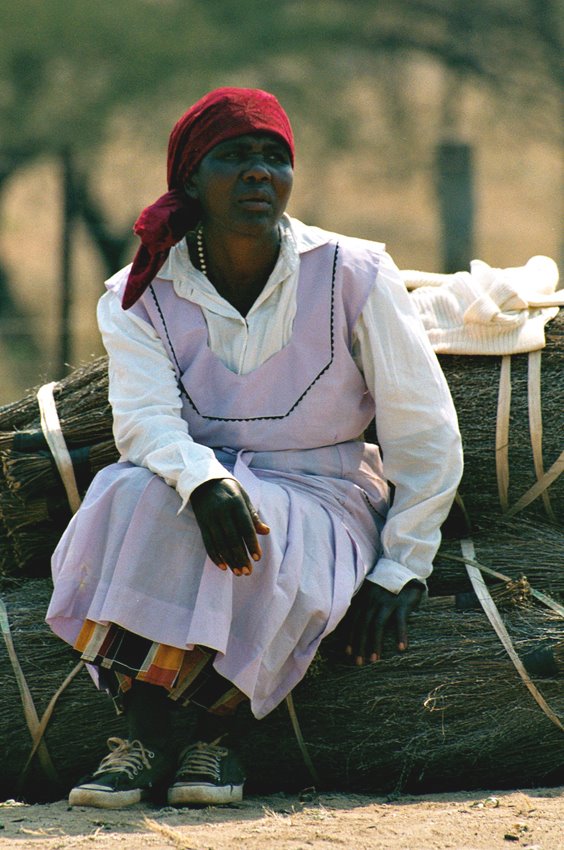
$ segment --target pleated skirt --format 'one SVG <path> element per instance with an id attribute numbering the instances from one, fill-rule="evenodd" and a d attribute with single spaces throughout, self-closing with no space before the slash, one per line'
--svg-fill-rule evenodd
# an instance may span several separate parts
<path id="1" fill-rule="evenodd" d="M 248 578 L 221 571 L 207 556 L 191 506 L 183 508 L 177 492 L 149 470 L 126 463 L 112 464 L 97 475 L 54 553 L 52 564 L 54 590 L 46 620 L 56 634 L 73 645 L 86 619 L 105 625 L 111 623 L 153 641 L 186 650 L 199 646 L 215 651 L 214 669 L 250 698 L 251 708 L 257 719 L 269 713 L 303 677 L 322 639 L 334 629 L 346 612 L 352 598 L 379 555 L 379 537 L 385 518 L 388 497 L 377 448 L 357 441 L 318 449 L 253 453 L 217 451 L 218 458 L 239 481 L 272 531 L 259 539 L 264 553 Z"/>

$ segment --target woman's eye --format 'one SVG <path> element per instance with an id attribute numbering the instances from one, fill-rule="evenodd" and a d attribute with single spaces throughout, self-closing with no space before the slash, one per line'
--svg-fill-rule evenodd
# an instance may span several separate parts
<path id="1" fill-rule="evenodd" d="M 254 159 L 254 154 L 248 155 L 247 152 L 235 149 L 227 150 L 221 152 L 220 156 L 221 160 L 229 162 L 242 162 L 248 159 Z M 266 151 L 259 155 L 266 162 L 278 164 L 284 164 L 288 163 L 288 158 L 285 152 L 276 150 L 271 151 Z"/>

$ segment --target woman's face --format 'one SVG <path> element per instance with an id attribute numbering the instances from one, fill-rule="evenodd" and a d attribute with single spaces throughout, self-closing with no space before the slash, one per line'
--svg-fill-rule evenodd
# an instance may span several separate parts
<path id="1" fill-rule="evenodd" d="M 198 168 L 186 184 L 186 190 L 189 196 L 200 202 L 203 225 L 214 225 L 230 231 L 248 235 L 263 232 L 269 232 L 276 227 L 288 203 L 293 183 L 293 172 L 288 147 L 277 137 L 267 133 L 255 133 L 236 137 L 218 144 L 203 158 Z"/>

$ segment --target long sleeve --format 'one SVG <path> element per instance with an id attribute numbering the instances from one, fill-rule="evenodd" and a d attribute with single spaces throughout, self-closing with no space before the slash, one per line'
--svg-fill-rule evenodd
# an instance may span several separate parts
<path id="1" fill-rule="evenodd" d="M 122 310 L 118 295 L 110 291 L 101 297 L 97 310 L 98 322 L 104 344 L 109 356 L 109 397 L 114 417 L 114 438 L 122 459 L 146 467 L 161 477 L 171 486 L 175 487 L 185 505 L 195 487 L 207 480 L 233 477 L 216 459 L 212 450 L 194 441 L 189 434 L 187 424 L 180 415 L 182 405 L 174 369 L 160 339 L 152 327 L 132 313 Z"/>
<path id="2" fill-rule="evenodd" d="M 448 514 L 462 473 L 462 452 L 456 414 L 445 378 L 397 269 L 388 255 L 384 255 L 375 285 L 356 326 L 355 356 L 375 401 L 377 437 L 382 451 L 385 477 L 395 486 L 394 499 L 382 533 L 382 556 L 366 578 L 397 594 L 408 580 L 416 578 L 424 581 L 432 572 L 432 562 L 440 543 L 440 526 Z"/>

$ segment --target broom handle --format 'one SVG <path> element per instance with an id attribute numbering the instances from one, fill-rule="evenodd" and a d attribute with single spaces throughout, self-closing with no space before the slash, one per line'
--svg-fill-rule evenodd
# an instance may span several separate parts
<path id="1" fill-rule="evenodd" d="M 495 457 L 500 505 L 505 516 L 511 517 L 529 505 L 540 496 L 543 501 L 546 513 L 552 521 L 556 522 L 549 495 L 548 489 L 564 471 L 564 450 L 546 473 L 544 469 L 542 446 L 541 368 L 541 351 L 535 351 L 528 354 L 528 393 L 529 429 L 534 467 L 537 480 L 511 507 L 509 503 L 509 432 L 511 397 L 511 355 L 503 355 L 501 365 L 496 422 L 496 434 Z"/>
<path id="2" fill-rule="evenodd" d="M 37 393 L 37 399 L 40 411 L 42 430 L 50 449 L 63 483 L 72 512 L 76 513 L 81 504 L 81 500 L 78 490 L 71 457 L 66 445 L 57 411 L 53 393 L 56 381 L 42 386 Z"/>
<path id="3" fill-rule="evenodd" d="M 285 699 L 293 730 L 305 764 L 313 780 L 316 787 L 320 787 L 320 779 L 307 748 L 301 729 L 295 706 L 293 699 L 292 692 L 290 692 Z"/>
<path id="4" fill-rule="evenodd" d="M 497 410 L 496 417 L 495 450 L 495 460 L 499 499 L 502 510 L 505 513 L 509 507 L 508 491 L 509 487 L 509 433 L 511 398 L 511 355 L 504 355 L 501 360 Z"/>
<path id="5" fill-rule="evenodd" d="M 528 395 L 529 429 L 535 474 L 538 482 L 544 477 L 544 468 L 542 444 L 543 427 L 542 418 L 541 385 L 541 364 L 542 352 L 538 350 L 528 354 Z M 555 523 L 557 522 L 552 506 L 548 489 L 544 489 L 540 494 L 548 517 Z"/>
<path id="6" fill-rule="evenodd" d="M 21 772 L 18 783 L 19 787 L 21 788 L 34 757 L 43 742 L 43 736 L 48 725 L 59 697 L 66 689 L 75 677 L 85 665 L 85 662 L 81 660 L 74 667 L 53 695 L 34 733 L 34 744 L 26 762 Z"/>
<path id="7" fill-rule="evenodd" d="M 564 470 L 564 450 L 558 458 L 542 477 L 530 488 L 521 497 L 506 513 L 506 517 L 511 517 L 530 504 L 550 486 L 554 483 Z"/>
<path id="8" fill-rule="evenodd" d="M 22 702 L 25 719 L 33 741 L 37 746 L 38 757 L 47 777 L 54 782 L 58 782 L 58 775 L 44 741 L 40 736 L 37 744 L 37 733 L 40 726 L 39 720 L 32 696 L 14 647 L 5 602 L 0 597 L 0 626 L 7 650 L 15 675 Z"/>

